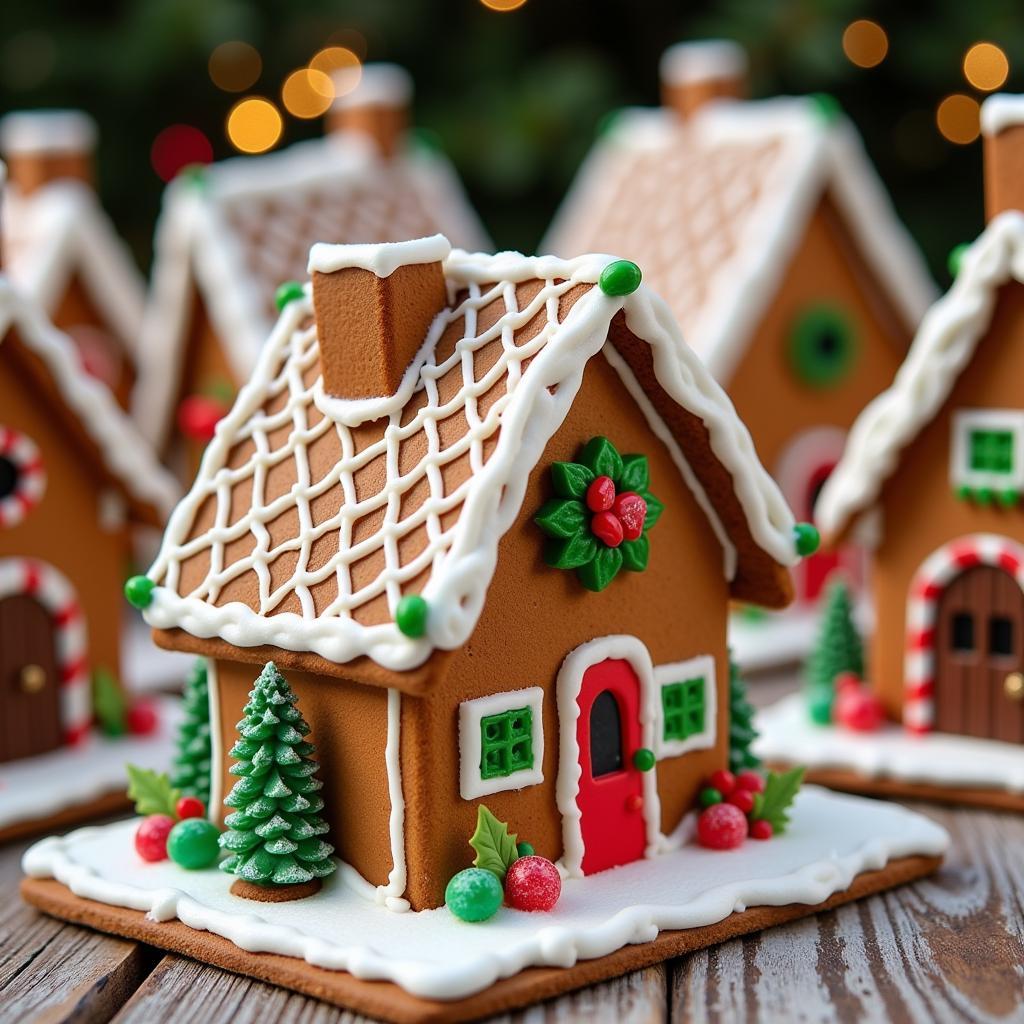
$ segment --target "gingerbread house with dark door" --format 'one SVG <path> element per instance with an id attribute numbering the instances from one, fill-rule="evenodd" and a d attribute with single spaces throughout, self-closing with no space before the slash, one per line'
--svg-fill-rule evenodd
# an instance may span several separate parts
<path id="1" fill-rule="evenodd" d="M 72 110 L 36 110 L 10 113 L 0 121 L 0 153 L 7 165 L 9 178 L 0 215 L 5 271 L 18 288 L 40 307 L 52 322 L 74 341 L 87 372 L 110 387 L 122 407 L 127 409 L 136 372 L 136 355 L 143 315 L 145 284 L 133 258 L 100 203 L 94 185 L 95 124 L 84 112 Z"/>
<path id="2" fill-rule="evenodd" d="M 848 428 L 867 402 L 889 384 L 935 291 L 922 258 L 897 216 L 852 124 L 825 98 L 746 99 L 746 55 L 735 43 L 714 41 L 682 44 L 667 51 L 661 63 L 663 107 L 622 111 L 612 122 L 587 159 L 540 249 L 545 252 L 615 251 L 643 266 L 647 282 L 665 297 L 689 342 L 730 396 L 755 441 L 760 456 L 798 517 L 810 518 L 821 486 L 840 457 Z M 796 611 L 816 601 L 827 575 L 840 566 L 855 582 L 862 576 L 862 553 L 852 545 L 806 559 L 796 574 Z"/>
<path id="3" fill-rule="evenodd" d="M 274 296 L 282 283 L 305 279 L 309 247 L 317 241 L 376 242 L 415 238 L 443 230 L 457 244 L 472 248 L 487 247 L 487 238 L 450 164 L 437 149 L 425 145 L 408 129 L 413 86 L 407 73 L 395 64 L 365 64 L 358 86 L 340 95 L 328 115 L 325 136 L 262 157 L 239 157 L 184 173 L 167 188 L 156 233 L 151 293 L 142 334 L 140 376 L 133 403 L 136 418 L 151 443 L 182 478 L 190 482 L 216 419 L 229 408 L 236 389 L 248 379 L 277 316 Z"/>
<path id="4" fill-rule="evenodd" d="M 285 307 L 247 383 L 207 449 L 194 487 L 172 517 L 150 578 L 155 584 L 145 615 L 161 645 L 206 655 L 218 728 L 214 804 L 226 791 L 234 726 L 263 662 L 273 658 L 295 690 L 318 750 L 332 840 L 364 892 L 421 909 L 440 905 L 447 880 L 463 865 L 481 801 L 573 876 L 638 859 L 670 842 L 709 772 L 728 764 L 727 608 L 732 597 L 779 608 L 791 599 L 790 567 L 797 563 L 792 516 L 725 394 L 682 340 L 668 307 L 640 283 L 636 265 L 604 256 L 527 258 L 516 253 L 467 255 L 439 236 L 403 243 L 312 248 L 312 284 Z"/>
<path id="5" fill-rule="evenodd" d="M 1020 743 L 1024 741 L 1024 527 L 1020 506 L 1024 482 L 1024 207 L 1024 98 L 996 95 L 983 106 L 987 227 L 965 253 L 952 289 L 931 308 L 893 385 L 867 408 L 851 430 L 848 446 L 818 505 L 818 523 L 833 542 L 864 521 L 874 542 L 871 552 L 871 591 L 878 623 L 871 641 L 870 676 L 890 716 L 915 731 L 935 730 Z"/>

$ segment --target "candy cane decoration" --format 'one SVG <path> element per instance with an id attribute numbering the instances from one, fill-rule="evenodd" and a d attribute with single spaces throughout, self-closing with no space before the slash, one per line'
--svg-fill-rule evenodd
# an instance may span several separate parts
<path id="1" fill-rule="evenodd" d="M 15 470 L 15 482 L 13 490 L 8 494 L 0 497 L 0 528 L 10 528 L 21 522 L 32 508 L 41 500 L 46 484 L 46 476 L 39 449 L 27 436 L 13 429 L 0 425 L 0 459 L 9 462 Z"/>
<path id="2" fill-rule="evenodd" d="M 0 560 L 0 599 L 12 596 L 30 596 L 39 602 L 49 613 L 56 627 L 56 640 L 61 689 L 60 710 L 65 743 L 73 744 L 85 737 L 91 726 L 92 712 L 87 653 L 87 633 L 85 620 L 74 589 L 65 577 L 50 565 L 33 559 L 9 558 Z"/>

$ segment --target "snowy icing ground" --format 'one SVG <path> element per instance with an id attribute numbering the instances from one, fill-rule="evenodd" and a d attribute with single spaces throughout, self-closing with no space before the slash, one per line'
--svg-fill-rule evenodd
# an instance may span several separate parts
<path id="1" fill-rule="evenodd" d="M 938 733 L 920 735 L 908 733 L 897 724 L 888 724 L 876 733 L 858 733 L 831 726 L 819 726 L 809 721 L 802 695 L 794 694 L 759 712 L 755 724 L 761 735 L 755 745 L 756 754 L 766 761 L 804 764 L 810 768 L 851 770 L 872 778 L 886 778 L 938 786 L 996 789 L 1014 793 L 1024 793 L 1024 747 L 995 741 Z"/>
<path id="2" fill-rule="evenodd" d="M 75 805 L 127 788 L 126 763 L 164 771 L 169 768 L 174 752 L 174 739 L 181 712 L 177 698 L 154 698 L 159 723 L 156 732 L 144 737 L 127 735 L 119 738 L 107 738 L 95 733 L 76 746 L 64 747 L 43 755 L 0 764 L 0 829 L 32 820 L 41 820 Z"/>
<path id="3" fill-rule="evenodd" d="M 503 908 L 486 924 L 466 924 L 443 909 L 398 915 L 360 896 L 334 874 L 316 897 L 292 903 L 255 905 L 229 895 L 230 877 L 214 869 L 190 873 L 168 862 L 146 865 L 133 852 L 134 819 L 43 840 L 25 852 L 23 868 L 33 878 L 56 878 L 79 896 L 142 911 L 157 922 L 178 918 L 190 927 L 224 936 L 245 950 L 294 956 L 326 969 L 346 970 L 361 980 L 390 980 L 417 997 L 462 999 L 532 965 L 572 966 L 576 961 L 606 955 L 628 944 L 653 940 L 661 929 L 692 928 L 719 922 L 734 912 L 758 905 L 817 904 L 846 887 L 863 871 L 882 868 L 890 859 L 911 855 L 937 856 L 947 848 L 948 834 L 927 818 L 898 806 L 808 787 L 798 796 L 789 832 L 765 843 L 748 841 L 741 849 L 724 853 L 691 846 L 586 878 L 565 880 L 561 899 L 553 912 L 533 914 Z"/>
<path id="4" fill-rule="evenodd" d="M 152 640 L 150 628 L 134 609 L 129 609 L 123 625 L 121 650 L 122 672 L 127 685 L 134 694 L 147 694 L 155 692 L 181 691 L 188 674 L 196 659 L 194 655 L 170 651 L 157 647 Z"/>

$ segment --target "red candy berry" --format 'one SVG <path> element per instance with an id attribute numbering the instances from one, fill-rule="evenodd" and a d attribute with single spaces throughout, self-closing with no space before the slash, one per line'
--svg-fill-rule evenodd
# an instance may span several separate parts
<path id="1" fill-rule="evenodd" d="M 754 794 L 746 789 L 736 788 L 727 798 L 728 803 L 738 808 L 743 814 L 748 815 L 754 810 Z"/>
<path id="2" fill-rule="evenodd" d="M 863 732 L 875 731 L 880 728 L 884 719 L 884 712 L 881 702 L 877 696 L 871 692 L 852 674 L 846 673 L 836 679 L 837 693 L 834 706 L 834 718 L 837 723 L 851 730 Z"/>
<path id="3" fill-rule="evenodd" d="M 716 789 L 726 798 L 735 790 L 737 783 L 736 776 L 730 771 L 725 769 L 721 769 L 714 772 L 709 776 L 708 785 Z"/>
<path id="4" fill-rule="evenodd" d="M 178 408 L 177 418 L 179 427 L 186 436 L 195 441 L 205 442 L 212 439 L 217 424 L 225 414 L 226 410 L 221 402 L 204 395 L 192 395 L 183 399 Z"/>
<path id="5" fill-rule="evenodd" d="M 730 803 L 720 803 L 707 808 L 698 816 L 697 829 L 698 840 L 702 846 L 717 850 L 729 850 L 741 846 L 748 834 L 748 825 L 747 818 L 739 808 Z"/>
<path id="6" fill-rule="evenodd" d="M 596 513 L 611 510 L 615 499 L 615 484 L 609 476 L 599 476 L 588 486 L 586 497 L 586 504 L 591 511 Z"/>
<path id="7" fill-rule="evenodd" d="M 634 492 L 627 492 L 620 493 L 614 500 L 613 511 L 620 521 L 623 529 L 625 540 L 637 540 L 642 534 L 647 512 L 647 506 L 645 500 L 639 495 Z"/>
<path id="8" fill-rule="evenodd" d="M 622 542 L 624 538 L 624 532 L 622 523 L 612 511 L 603 511 L 595 514 L 591 522 L 591 529 L 594 535 L 608 547 L 617 548 Z"/>
<path id="9" fill-rule="evenodd" d="M 178 800 L 175 808 L 179 819 L 200 818 L 205 817 L 205 808 L 203 802 L 194 796 L 183 796 Z"/>
<path id="10" fill-rule="evenodd" d="M 126 724 L 129 732 L 133 735 L 145 736 L 150 735 L 155 731 L 158 723 L 158 718 L 156 710 L 153 704 L 147 701 L 139 701 L 130 707 L 126 716 Z"/>
<path id="11" fill-rule="evenodd" d="M 746 770 L 740 773 L 736 777 L 736 784 L 739 789 L 748 791 L 752 793 L 764 792 L 765 784 L 763 777 L 755 771 Z"/>
<path id="12" fill-rule="evenodd" d="M 561 893 L 561 879 L 557 869 L 551 861 L 537 854 L 517 859 L 507 871 L 505 882 L 505 900 L 509 906 L 522 911 L 549 911 L 554 907 Z"/>
<path id="13" fill-rule="evenodd" d="M 169 815 L 155 814 L 144 818 L 136 831 L 134 843 L 137 852 L 142 859 L 151 862 L 161 861 L 167 858 L 167 840 L 170 832 L 176 823 Z"/>
<path id="14" fill-rule="evenodd" d="M 759 840 L 767 840 L 772 838 L 773 834 L 773 827 L 769 821 L 762 819 L 750 823 L 749 830 L 749 834 L 752 839 Z"/>

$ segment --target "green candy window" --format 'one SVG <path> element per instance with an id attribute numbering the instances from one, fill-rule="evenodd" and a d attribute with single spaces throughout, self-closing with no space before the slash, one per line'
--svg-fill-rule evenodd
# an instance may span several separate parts
<path id="1" fill-rule="evenodd" d="M 968 409 L 954 413 L 950 463 L 951 485 L 959 498 L 981 504 L 998 504 L 1008 507 L 1017 506 L 1024 483 L 1024 412 L 1012 409 Z"/>
<path id="2" fill-rule="evenodd" d="M 532 769 L 534 763 L 532 737 L 532 710 L 528 707 L 522 707 L 482 718 L 480 722 L 481 746 L 480 775 L 483 780 L 507 777 L 517 772 Z"/>
<path id="3" fill-rule="evenodd" d="M 680 756 L 693 751 L 711 749 L 716 744 L 717 710 L 716 669 L 714 656 L 703 654 L 681 661 L 653 666 L 653 676 L 652 711 L 656 716 L 654 740 L 655 754 L 659 758 Z"/>
<path id="4" fill-rule="evenodd" d="M 996 430 L 972 430 L 970 436 L 970 468 L 975 471 L 985 471 L 1003 474 L 1011 474 L 1013 467 L 1013 459 L 1014 437 L 1012 432 Z"/>
<path id="5" fill-rule="evenodd" d="M 663 739 L 669 741 L 675 740 L 682 741 L 702 732 L 705 726 L 706 695 L 704 677 L 698 677 L 664 685 L 661 691 L 663 714 Z"/>
<path id="6" fill-rule="evenodd" d="M 824 304 L 818 304 L 807 308 L 800 313 L 793 326 L 789 342 L 789 355 L 792 369 L 800 380 L 814 388 L 825 388 L 837 385 L 847 376 L 856 359 L 858 346 L 857 331 L 850 315 L 840 307 Z"/>

